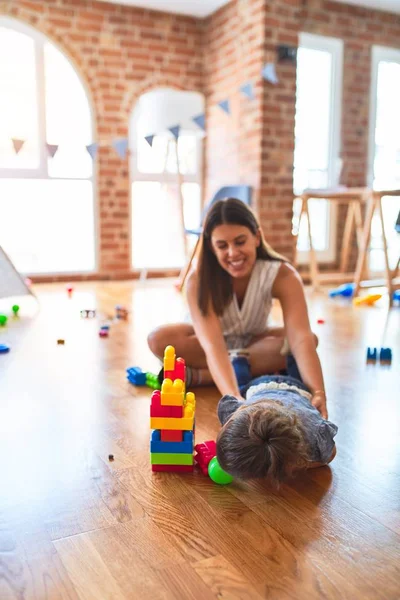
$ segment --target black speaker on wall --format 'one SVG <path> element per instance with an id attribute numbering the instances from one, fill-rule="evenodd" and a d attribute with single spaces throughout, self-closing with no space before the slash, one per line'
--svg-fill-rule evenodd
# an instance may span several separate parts
<path id="1" fill-rule="evenodd" d="M 284 45 L 279 45 L 277 48 L 278 61 L 280 62 L 284 61 L 291 62 L 296 62 L 297 58 L 297 47 L 295 47 Z"/>

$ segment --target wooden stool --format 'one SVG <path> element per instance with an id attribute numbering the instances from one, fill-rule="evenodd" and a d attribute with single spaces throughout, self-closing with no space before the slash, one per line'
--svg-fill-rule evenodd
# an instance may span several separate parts
<path id="1" fill-rule="evenodd" d="M 340 283 L 353 281 L 354 277 L 354 273 L 347 273 L 348 264 L 351 246 L 351 241 L 354 225 L 356 229 L 357 243 L 359 249 L 361 248 L 363 231 L 362 226 L 362 212 L 361 207 L 367 200 L 371 193 L 370 189 L 365 187 L 356 188 L 338 187 L 336 188 L 313 190 L 305 190 L 300 197 L 301 203 L 301 207 L 298 224 L 298 231 L 300 230 L 300 226 L 303 215 L 307 216 L 308 230 L 311 281 L 313 289 L 318 289 L 321 283 Z M 338 272 L 330 272 L 321 274 L 319 270 L 312 238 L 310 216 L 308 203 L 310 199 L 334 201 L 337 204 L 343 204 L 347 205 L 347 212 L 344 231 L 339 270 Z M 295 258 L 294 262 L 296 265 L 297 253 L 297 245 L 296 243 Z"/>
<path id="2" fill-rule="evenodd" d="M 392 306 L 393 302 L 393 290 L 400 288 L 400 278 L 396 279 L 400 264 L 400 256 L 397 262 L 395 269 L 391 273 L 389 263 L 387 241 L 383 216 L 382 201 L 382 197 L 387 196 L 400 197 L 400 189 L 395 190 L 383 190 L 371 192 L 367 208 L 362 239 L 362 246 L 358 258 L 354 280 L 355 287 L 354 296 L 357 296 L 361 287 L 365 288 L 381 286 L 386 284 L 389 296 L 389 305 Z M 365 281 L 361 281 L 366 262 L 367 253 L 370 245 L 372 220 L 377 208 L 382 232 L 383 248 L 385 263 L 385 279 Z"/>

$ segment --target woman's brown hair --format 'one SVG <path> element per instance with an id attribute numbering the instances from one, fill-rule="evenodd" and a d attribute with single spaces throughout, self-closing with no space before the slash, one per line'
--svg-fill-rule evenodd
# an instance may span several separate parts
<path id="1" fill-rule="evenodd" d="M 222 468 L 234 477 L 243 479 L 258 478 L 268 478 L 273 484 L 278 485 L 296 469 L 305 467 L 309 454 L 303 427 L 296 414 L 289 410 L 279 401 L 262 400 L 250 405 L 246 405 L 234 413 L 221 430 L 217 439 L 217 458 Z"/>
<path id="2" fill-rule="evenodd" d="M 216 202 L 212 205 L 206 216 L 201 239 L 198 266 L 199 277 L 197 294 L 199 307 L 203 315 L 206 315 L 211 304 L 216 314 L 220 316 L 232 300 L 233 290 L 231 275 L 220 266 L 211 246 L 211 236 L 214 229 L 218 226 L 224 224 L 242 225 L 248 228 L 254 236 L 259 230 L 261 234 L 261 242 L 257 249 L 257 259 L 286 261 L 284 257 L 275 252 L 266 242 L 261 232 L 259 224 L 252 210 L 241 201 L 234 198 L 228 198 Z"/>

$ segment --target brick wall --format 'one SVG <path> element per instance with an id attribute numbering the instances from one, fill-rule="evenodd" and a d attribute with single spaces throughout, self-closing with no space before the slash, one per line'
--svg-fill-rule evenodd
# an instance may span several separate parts
<path id="1" fill-rule="evenodd" d="M 204 75 L 207 112 L 206 162 L 207 166 L 205 197 L 207 202 L 219 187 L 229 184 L 248 183 L 258 190 L 260 185 L 261 167 L 261 154 L 263 87 L 261 76 L 264 52 L 263 48 L 265 3 L 263 0 L 238 0 L 227 5 L 206 20 L 204 43 Z M 254 85 L 255 100 L 250 100 L 239 93 L 238 88 L 247 81 L 253 81 Z M 228 98 L 231 103 L 231 116 L 227 115 L 215 104 Z"/>
<path id="2" fill-rule="evenodd" d="M 253 60 L 253 78 L 257 83 L 257 97 L 252 106 L 241 103 L 240 117 L 229 122 L 214 108 L 209 110 L 209 124 L 214 130 L 209 133 L 206 150 L 210 192 L 228 182 L 250 183 L 256 187 L 256 205 L 266 237 L 273 246 L 290 257 L 293 251 L 293 239 L 291 235 L 295 99 L 295 65 L 282 63 L 277 65 L 277 73 L 280 81 L 277 87 L 259 80 L 260 63 L 276 60 L 275 49 L 278 44 L 298 45 L 298 33 L 302 31 L 344 39 L 344 63 L 341 152 L 345 165 L 342 182 L 351 185 L 365 185 L 367 172 L 371 49 L 374 44 L 400 48 L 400 16 L 324 0 L 272 0 L 266 3 L 255 0 L 236 0 L 221 9 L 208 20 L 206 36 L 214 42 L 205 44 L 205 87 L 208 100 L 213 101 L 231 94 L 239 95 L 232 87 L 232 76 L 226 65 L 233 55 L 234 35 L 244 29 L 243 21 L 236 22 L 240 4 L 247 5 L 249 12 L 257 11 L 259 21 L 249 35 L 251 42 L 244 50 L 235 70 L 238 81 L 243 82 L 250 76 L 246 61 Z M 250 132 L 244 125 L 248 118 L 258 125 Z"/>
<path id="3" fill-rule="evenodd" d="M 128 136 L 128 122 L 130 113 L 138 97 L 144 92 L 160 86 L 167 86 L 178 89 L 202 91 L 201 61 L 202 23 L 196 19 L 89 0 L 0 0 L 0 14 L 14 17 L 31 25 L 45 34 L 74 62 L 90 91 L 96 117 L 94 139 L 109 139 Z M 103 277 L 119 277 L 128 276 L 130 271 L 130 188 L 128 160 L 122 161 L 110 148 L 101 148 L 96 159 L 98 178 L 99 252 L 99 274 Z"/>
<path id="4" fill-rule="evenodd" d="M 296 45 L 301 31 L 342 38 L 345 42 L 342 123 L 342 154 L 345 163 L 344 184 L 361 185 L 366 182 L 371 48 L 374 44 L 400 48 L 400 16 L 322 0 L 233 0 L 205 21 L 89 0 L 0 0 L 0 14 L 13 16 L 32 25 L 47 35 L 74 61 L 90 90 L 96 114 L 95 139 L 127 136 L 129 114 L 141 93 L 162 85 L 180 89 L 204 91 L 207 99 L 207 122 L 205 188 L 206 202 L 221 185 L 246 182 L 255 188 L 255 205 L 268 240 L 279 251 L 292 256 L 293 240 L 291 234 L 295 96 L 295 64 L 277 64 L 277 72 L 280 82 L 276 87 L 261 79 L 263 63 L 276 60 L 275 47 L 282 43 Z M 97 162 L 98 184 L 100 266 L 99 273 L 102 277 L 121 277 L 130 275 L 130 188 L 128 162 L 120 160 L 111 149 L 101 148 Z M 240 95 L 237 88 L 248 80 L 255 84 L 255 99 L 251 101 Z M 232 114 L 229 118 L 214 104 L 228 97 L 232 102 Z"/>

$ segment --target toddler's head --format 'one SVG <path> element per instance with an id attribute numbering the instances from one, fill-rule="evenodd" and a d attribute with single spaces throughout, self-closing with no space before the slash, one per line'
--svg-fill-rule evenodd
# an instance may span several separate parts
<path id="1" fill-rule="evenodd" d="M 270 400 L 266 398 L 252 404 L 243 406 L 234 413 L 221 429 L 217 439 L 217 456 L 221 467 L 233 476 L 243 479 L 258 478 L 267 478 L 277 485 L 296 469 L 304 467 L 307 461 L 307 445 L 302 425 L 295 413 L 276 400 Z"/>

